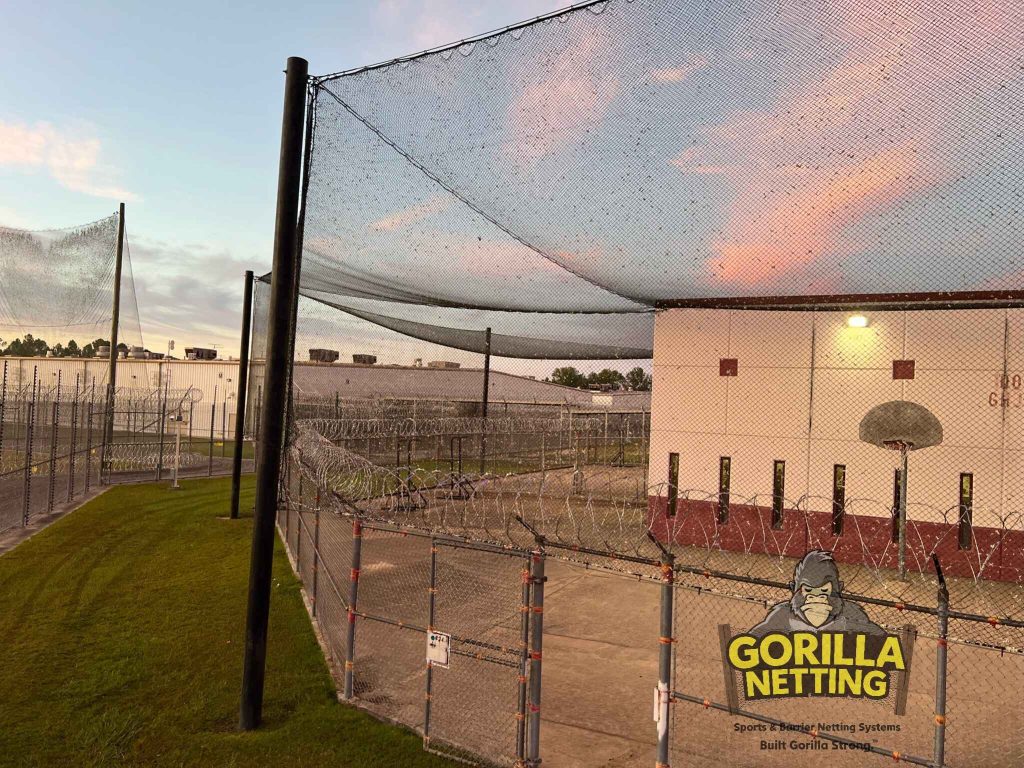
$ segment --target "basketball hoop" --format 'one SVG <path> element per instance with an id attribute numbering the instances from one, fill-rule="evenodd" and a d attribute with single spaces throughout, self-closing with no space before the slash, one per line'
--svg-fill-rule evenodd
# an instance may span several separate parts
<path id="1" fill-rule="evenodd" d="M 909 442 L 901 440 L 884 440 L 882 443 L 882 447 L 889 450 L 898 451 L 913 450 L 913 444 Z"/>
<path id="2" fill-rule="evenodd" d="M 908 463 L 909 452 L 940 444 L 943 438 L 943 430 L 938 418 L 922 405 L 907 401 L 890 401 L 872 408 L 863 418 L 859 426 L 859 436 L 862 441 L 886 450 L 898 452 L 900 457 L 898 501 L 894 509 L 895 522 L 898 529 L 898 570 L 900 579 L 906 579 L 906 538 Z"/>

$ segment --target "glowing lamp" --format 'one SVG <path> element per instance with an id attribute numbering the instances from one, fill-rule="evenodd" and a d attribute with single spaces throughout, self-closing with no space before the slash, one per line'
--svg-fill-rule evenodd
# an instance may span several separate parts
<path id="1" fill-rule="evenodd" d="M 869 324 L 869 320 L 865 315 L 859 314 L 849 316 L 847 320 L 847 325 L 852 328 L 866 328 Z"/>

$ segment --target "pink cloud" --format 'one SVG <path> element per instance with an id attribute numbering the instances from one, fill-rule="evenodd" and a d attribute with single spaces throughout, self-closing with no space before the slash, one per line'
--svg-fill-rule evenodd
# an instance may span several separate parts
<path id="1" fill-rule="evenodd" d="M 689 62 L 676 67 L 659 68 L 651 71 L 651 76 L 655 81 L 664 82 L 680 82 L 685 80 L 692 74 L 707 67 L 709 62 L 706 56 L 698 55 L 691 58 Z"/>
<path id="2" fill-rule="evenodd" d="M 766 109 L 734 113 L 728 120 L 702 130 L 697 141 L 669 161 L 685 173 L 721 175 L 736 191 L 707 267 L 715 279 L 741 288 L 770 284 L 808 266 L 820 258 L 848 254 L 868 245 L 851 233 L 853 225 L 961 172 L 949 162 L 963 131 L 956 114 L 971 102 L 963 97 L 965 87 L 976 93 L 997 89 L 1014 64 L 1005 51 L 1013 49 L 1015 0 L 987 0 L 967 24 L 955 8 L 926 3 L 900 3 L 899 25 L 892 25 L 892 0 L 840 0 L 821 30 L 841 40 L 847 53 L 828 71 L 794 82 L 775 103 Z"/>
<path id="3" fill-rule="evenodd" d="M 404 227 L 450 207 L 453 201 L 450 196 L 436 195 L 423 202 L 406 208 L 395 213 L 372 222 L 368 225 L 370 229 L 381 231 L 393 231 Z"/>
<path id="4" fill-rule="evenodd" d="M 98 138 L 79 136 L 73 131 L 60 130 L 45 121 L 32 125 L 0 122 L 0 164 L 30 169 L 39 168 L 46 169 L 54 180 L 67 189 L 92 196 L 129 201 L 136 199 L 135 195 L 108 181 L 111 172 L 100 164 L 101 144 Z"/>
<path id="5" fill-rule="evenodd" d="M 572 143 L 580 134 L 600 121 L 620 91 L 619 78 L 608 74 L 598 75 L 588 69 L 589 62 L 600 55 L 600 51 L 609 45 L 608 35 L 595 32 L 568 46 L 543 68 L 535 70 L 545 75 L 544 79 L 526 83 L 509 106 L 507 120 L 512 137 L 505 148 L 517 163 L 529 166 L 545 156 Z"/>

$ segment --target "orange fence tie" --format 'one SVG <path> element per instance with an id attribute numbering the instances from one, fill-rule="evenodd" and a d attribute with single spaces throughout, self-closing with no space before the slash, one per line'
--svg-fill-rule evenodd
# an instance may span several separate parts
<path id="1" fill-rule="evenodd" d="M 543 613 L 543 607 L 541 606 L 535 606 L 534 605 L 533 610 L 535 613 L 539 614 Z"/>
<path id="2" fill-rule="evenodd" d="M 354 611 L 349 609 L 348 613 L 348 617 L 349 623 L 355 623 L 356 615 Z"/>
<path id="3" fill-rule="evenodd" d="M 943 638 L 938 638 L 937 641 L 937 645 L 940 647 L 944 647 L 942 648 L 948 647 L 948 643 L 947 639 Z"/>
<path id="4" fill-rule="evenodd" d="M 531 713 L 539 713 L 540 709 L 540 706 L 532 703 L 530 704 L 529 705 L 529 709 Z"/>
<path id="5" fill-rule="evenodd" d="M 437 547 L 436 546 L 432 546 L 430 550 L 431 553 L 433 554 L 437 554 L 439 551 Z"/>
<path id="6" fill-rule="evenodd" d="M 899 751 L 895 751 L 892 753 L 892 757 L 895 762 L 899 762 L 901 759 L 901 754 Z"/>
<path id="7" fill-rule="evenodd" d="M 542 652 L 530 650 L 529 654 L 530 660 L 541 661 L 542 657 Z"/>
<path id="8" fill-rule="evenodd" d="M 668 645 L 675 642 L 675 637 L 659 637 L 659 643 Z"/>
<path id="9" fill-rule="evenodd" d="M 904 603 L 898 603 L 894 606 L 897 611 L 902 612 L 904 611 L 906 607 Z"/>
<path id="10" fill-rule="evenodd" d="M 436 594 L 438 593 L 438 589 L 434 587 L 428 587 L 428 593 L 431 594 Z"/>
<path id="11" fill-rule="evenodd" d="M 812 727 L 809 731 L 808 733 L 814 738 L 818 738 L 819 736 L 819 731 L 817 727 Z"/>
<path id="12" fill-rule="evenodd" d="M 1000 622 L 999 618 L 997 617 L 989 617 L 987 620 L 989 624 L 995 627 L 999 626 Z"/>
<path id="13" fill-rule="evenodd" d="M 354 669 L 354 662 L 346 660 L 344 666 L 344 667 L 346 671 L 350 671 Z"/>
<path id="14" fill-rule="evenodd" d="M 350 577 L 351 581 L 358 581 L 359 576 L 360 572 L 360 569 L 356 568 L 351 569 Z"/>
<path id="15" fill-rule="evenodd" d="M 946 725 L 946 715 L 935 714 L 935 722 L 937 725 L 944 726 Z"/>

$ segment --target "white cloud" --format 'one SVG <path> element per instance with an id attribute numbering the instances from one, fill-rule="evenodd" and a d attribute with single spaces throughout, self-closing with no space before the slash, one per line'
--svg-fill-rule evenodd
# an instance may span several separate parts
<path id="1" fill-rule="evenodd" d="M 114 171 L 101 163 L 102 146 L 99 139 L 80 129 L 60 129 L 47 122 L 38 122 L 33 125 L 0 121 L 0 166 L 10 166 L 31 169 L 45 169 L 56 182 L 67 189 L 91 196 L 126 201 L 138 199 L 134 194 L 117 185 L 112 179 Z"/>

